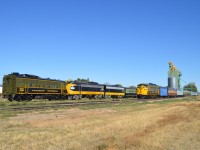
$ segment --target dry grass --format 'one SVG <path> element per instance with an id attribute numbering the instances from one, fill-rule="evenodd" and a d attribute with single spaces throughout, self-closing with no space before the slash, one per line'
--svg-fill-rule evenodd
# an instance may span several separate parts
<path id="1" fill-rule="evenodd" d="M 77 108 L 66 110 L 49 110 L 45 113 L 34 112 L 29 114 L 21 114 L 15 117 L 12 117 L 0 120 L 1 124 L 0 129 L 0 149 L 64 149 L 76 149 L 87 150 L 92 149 L 101 150 L 105 149 L 109 150 L 122 149 L 177 149 L 200 149 L 200 101 L 190 101 L 192 102 L 170 103 L 164 105 L 154 104 L 155 103 L 133 107 L 125 107 L 124 105 L 122 110 L 117 107 L 86 110 L 82 110 Z"/>

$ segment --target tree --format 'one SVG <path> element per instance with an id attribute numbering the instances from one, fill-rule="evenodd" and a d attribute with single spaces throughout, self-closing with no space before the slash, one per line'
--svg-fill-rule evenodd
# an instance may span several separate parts
<path id="1" fill-rule="evenodd" d="M 131 86 L 128 88 L 137 88 L 135 86 Z"/>
<path id="2" fill-rule="evenodd" d="M 105 83 L 103 84 L 105 85 L 111 85 L 111 84 L 107 82 Z"/>
<path id="3" fill-rule="evenodd" d="M 89 82 L 90 81 L 89 78 L 85 79 L 77 78 L 77 80 L 75 81 L 80 82 Z"/>
<path id="4" fill-rule="evenodd" d="M 122 84 L 115 84 L 115 86 L 122 87 Z"/>
<path id="5" fill-rule="evenodd" d="M 198 91 L 196 85 L 194 84 L 190 84 L 192 83 L 189 84 L 185 86 L 184 87 L 183 89 L 188 91 L 197 92 Z"/>
<path id="6" fill-rule="evenodd" d="M 64 81 L 67 83 L 69 83 L 73 81 L 72 79 L 68 79 Z"/>

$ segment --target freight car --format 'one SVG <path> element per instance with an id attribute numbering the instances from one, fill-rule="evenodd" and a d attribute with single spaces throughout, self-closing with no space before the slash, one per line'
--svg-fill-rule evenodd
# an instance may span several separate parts
<path id="1" fill-rule="evenodd" d="M 11 74 L 4 76 L 3 81 L 3 97 L 6 98 L 11 101 L 14 100 L 20 101 L 21 100 L 31 100 L 37 97 L 43 98 L 51 100 L 52 99 L 65 99 L 66 97 L 66 89 L 65 87 L 66 85 L 64 81 L 49 79 L 48 77 L 47 79 L 38 77 L 38 76 L 27 74 L 11 73 L 13 74 Z"/>
<path id="2" fill-rule="evenodd" d="M 137 88 L 135 87 L 131 87 L 129 88 L 125 88 L 125 96 L 123 97 L 128 98 L 136 98 L 137 96 L 137 91 L 136 93 Z"/>
<path id="3" fill-rule="evenodd" d="M 177 90 L 173 88 L 168 88 L 168 97 L 177 97 Z"/>
<path id="4" fill-rule="evenodd" d="M 168 97 L 168 88 L 166 87 L 160 87 L 160 97 Z"/>
<path id="5" fill-rule="evenodd" d="M 159 86 L 155 84 L 150 83 L 148 84 L 139 84 L 137 87 L 137 96 L 139 99 L 142 98 L 150 98 L 155 97 L 155 98 L 160 96 L 160 90 Z"/>

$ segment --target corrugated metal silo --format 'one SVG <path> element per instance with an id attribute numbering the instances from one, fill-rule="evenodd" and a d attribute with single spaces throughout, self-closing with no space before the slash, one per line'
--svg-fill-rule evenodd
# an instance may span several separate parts
<path id="1" fill-rule="evenodd" d="M 178 89 L 178 79 L 175 77 L 169 77 L 168 80 L 168 87 L 176 89 Z"/>

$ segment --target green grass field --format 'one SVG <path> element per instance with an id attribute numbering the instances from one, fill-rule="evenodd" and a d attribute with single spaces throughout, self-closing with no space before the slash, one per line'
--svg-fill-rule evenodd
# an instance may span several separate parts
<path id="1" fill-rule="evenodd" d="M 111 103 L 107 104 L 89 105 L 73 107 L 52 108 L 37 110 L 31 110 L 13 111 L 12 108 L 15 107 L 21 108 L 26 107 L 31 107 L 44 105 L 55 105 L 58 103 L 64 101 L 56 101 L 36 100 L 29 102 L 11 102 L 1 99 L 0 102 L 0 120 L 1 124 L 0 129 L 1 134 L 0 139 L 0 149 L 39 149 L 79 149 L 84 150 L 95 149 L 100 150 L 107 149 L 111 150 L 126 149 L 181 149 L 198 149 L 200 145 L 200 97 L 186 97 L 188 98 L 171 99 L 166 101 L 134 102 L 134 100 L 129 100 L 123 99 L 120 103 L 112 104 Z"/>

